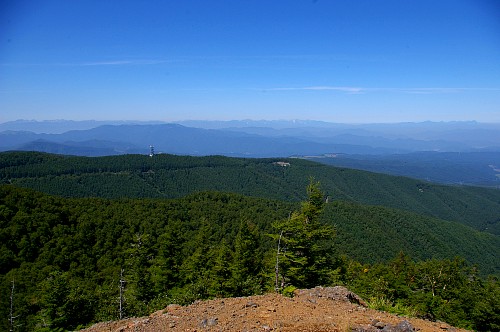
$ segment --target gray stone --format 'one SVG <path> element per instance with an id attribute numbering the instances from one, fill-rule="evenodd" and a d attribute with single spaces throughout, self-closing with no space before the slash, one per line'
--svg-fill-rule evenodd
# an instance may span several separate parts
<path id="1" fill-rule="evenodd" d="M 415 330 L 411 323 L 406 320 L 402 320 L 397 326 L 399 332 L 412 332 Z"/>
<path id="2" fill-rule="evenodd" d="M 396 325 L 387 324 L 381 331 L 384 332 L 413 332 L 414 330 L 413 326 L 406 320 L 402 321 Z"/>
<path id="3" fill-rule="evenodd" d="M 210 326 L 214 326 L 218 324 L 218 318 L 211 318 L 209 319 L 208 320 L 207 325 Z"/>
<path id="4" fill-rule="evenodd" d="M 214 326 L 218 324 L 218 318 L 205 318 L 203 319 L 202 319 L 199 325 L 199 326 L 204 328 L 210 326 Z"/>
<path id="5" fill-rule="evenodd" d="M 258 307 L 258 304 L 254 302 L 251 301 L 249 302 L 246 304 L 245 303 L 245 307 L 250 307 L 254 308 Z"/>

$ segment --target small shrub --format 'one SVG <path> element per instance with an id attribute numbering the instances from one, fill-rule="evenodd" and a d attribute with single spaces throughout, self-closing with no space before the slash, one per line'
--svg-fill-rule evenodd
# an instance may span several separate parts
<path id="1" fill-rule="evenodd" d="M 418 314 L 416 309 L 401 302 L 397 300 L 395 304 L 386 297 L 374 297 L 368 302 L 368 306 L 372 309 L 384 311 L 398 315 L 403 316 L 410 317 L 414 317 Z"/>
<path id="2" fill-rule="evenodd" d="M 293 297 L 294 296 L 294 292 L 297 288 L 294 286 L 291 285 L 286 287 L 282 290 L 282 295 L 289 297 Z"/>

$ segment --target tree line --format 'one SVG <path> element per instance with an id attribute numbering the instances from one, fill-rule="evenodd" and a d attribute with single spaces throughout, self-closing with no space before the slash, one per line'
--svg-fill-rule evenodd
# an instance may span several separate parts
<path id="1" fill-rule="evenodd" d="M 362 263 L 342 255 L 335 243 L 336 228 L 323 220 L 328 205 L 318 183 L 313 181 L 308 185 L 304 201 L 300 204 L 255 198 L 219 192 L 204 192 L 173 200 L 145 199 L 129 199 L 111 200 L 94 198 L 67 199 L 9 186 L 0 186 L 0 302 L 0 330 L 28 331 L 71 330 L 96 322 L 147 314 L 172 303 L 188 304 L 198 299 L 258 294 L 277 290 L 288 294 L 295 287 L 305 288 L 320 285 L 346 285 L 363 297 L 374 307 L 396 312 L 446 321 L 457 326 L 487 331 L 498 330 L 500 317 L 498 280 L 481 278 L 478 270 L 461 259 L 429 259 L 416 262 L 403 253 L 387 263 Z"/>
<path id="2" fill-rule="evenodd" d="M 497 217 L 500 206 L 500 190 L 475 187 L 436 185 L 425 181 L 329 166 L 301 159 L 251 159 L 216 156 L 197 157 L 162 154 L 152 157 L 141 155 L 128 155 L 97 157 L 82 157 L 55 155 L 36 152 L 0 152 L 0 182 L 65 197 L 137 198 L 178 198 L 200 191 L 214 191 L 231 192 L 257 197 L 298 202 L 306 198 L 303 188 L 307 187 L 307 179 L 311 176 L 321 182 L 325 193 L 338 200 L 351 201 L 366 205 L 376 205 L 400 209 L 445 220 L 459 222 L 480 231 L 500 235 L 500 222 Z M 290 167 L 280 167 L 277 161 L 287 161 Z"/>

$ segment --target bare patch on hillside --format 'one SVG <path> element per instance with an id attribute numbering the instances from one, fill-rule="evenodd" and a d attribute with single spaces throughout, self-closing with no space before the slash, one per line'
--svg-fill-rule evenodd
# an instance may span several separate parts
<path id="1" fill-rule="evenodd" d="M 202 301 L 198 301 L 188 306 L 171 305 L 146 317 L 128 319 L 120 321 L 100 323 L 82 331 L 91 332 L 98 332 L 105 331 L 122 332 L 135 331 L 139 332 L 154 331 L 287 331 L 392 331 L 398 332 L 415 331 L 461 331 L 443 323 L 402 317 L 366 308 L 366 303 L 355 294 L 342 287 L 317 287 L 312 289 L 297 290 L 294 297 L 290 298 L 277 294 L 269 294 L 258 296 L 218 299 Z"/>

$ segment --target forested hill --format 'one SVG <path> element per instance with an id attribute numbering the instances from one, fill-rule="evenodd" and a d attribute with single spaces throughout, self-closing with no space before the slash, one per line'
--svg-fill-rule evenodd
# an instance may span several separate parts
<path id="1" fill-rule="evenodd" d="M 32 152 L 6 152 L 0 154 L 0 181 L 65 197 L 142 198 L 175 198 L 202 191 L 216 191 L 231 192 L 251 196 L 297 202 L 305 197 L 304 190 L 311 176 L 320 182 L 324 191 L 333 200 L 351 201 L 363 204 L 383 206 L 406 210 L 433 217 L 462 223 L 478 230 L 500 235 L 500 190 L 461 186 L 447 186 L 434 184 L 419 180 L 335 167 L 299 159 L 247 159 L 216 156 L 201 157 L 179 156 L 162 154 L 152 157 L 140 155 L 128 155 L 101 157 L 78 157 L 55 155 Z"/>
<path id="2" fill-rule="evenodd" d="M 62 198 L 4 184 L 0 189 L 0 314 L 0 331 L 9 330 L 9 311 L 14 318 L 18 331 L 72 330 L 90 323 L 118 318 L 120 280 L 124 280 L 122 317 L 145 315 L 173 303 L 186 304 L 198 299 L 256 294 L 273 289 L 276 257 L 276 242 L 269 234 L 276 234 L 274 222 L 289 219 L 290 211 L 297 209 L 299 204 L 226 193 L 196 193 L 177 199 L 140 199 Z M 497 323 L 500 288 L 494 280 L 482 281 L 474 264 L 478 265 L 480 273 L 497 273 L 500 269 L 500 240 L 498 236 L 477 231 L 462 225 L 387 208 L 363 206 L 358 203 L 340 202 L 326 203 L 321 224 L 335 225 L 336 233 L 332 241 L 317 244 L 331 249 L 335 255 L 329 261 L 328 284 L 345 284 L 367 299 L 376 298 L 387 299 L 385 303 L 399 303 L 399 308 L 413 307 L 419 315 L 447 321 L 453 324 L 472 328 L 484 322 Z M 466 257 L 468 265 L 461 261 L 456 256 Z"/>

